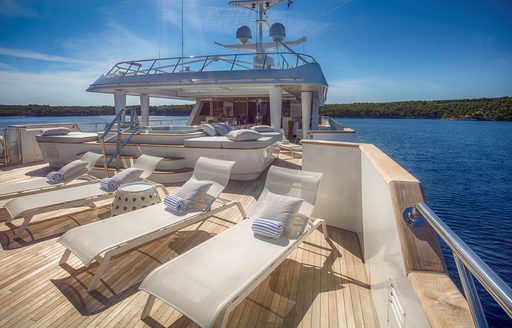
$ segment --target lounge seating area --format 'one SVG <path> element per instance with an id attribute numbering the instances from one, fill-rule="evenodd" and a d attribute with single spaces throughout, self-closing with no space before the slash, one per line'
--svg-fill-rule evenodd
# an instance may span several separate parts
<path id="1" fill-rule="evenodd" d="M 255 131 L 260 135 L 255 139 L 239 141 L 230 139 L 228 135 L 220 135 L 216 132 L 214 132 L 212 127 L 211 129 L 205 128 L 205 132 L 212 130 L 209 135 L 187 139 L 184 140 L 185 147 L 196 148 L 211 148 L 234 149 L 256 149 L 268 147 L 282 139 L 282 133 L 274 131 L 269 127 L 263 131 Z"/>
<path id="2" fill-rule="evenodd" d="M 90 173 L 96 163 L 101 156 L 98 154 L 92 152 L 88 152 L 80 157 L 80 160 L 87 163 L 83 171 L 79 171 L 72 176 L 58 183 L 49 183 L 46 177 L 36 177 L 19 181 L 16 181 L 0 184 L 0 200 L 13 198 L 18 196 L 35 194 L 50 190 L 62 189 L 68 187 L 75 187 L 79 184 L 84 184 L 95 179 Z"/>
<path id="3" fill-rule="evenodd" d="M 14 302 L 0 301 L 0 325 L 4 327 L 26 325 L 51 326 L 138 326 L 191 326 L 193 322 L 179 311 L 158 300 L 154 302 L 149 316 L 141 321 L 140 317 L 148 294 L 137 291 L 141 283 L 155 269 L 173 258 L 190 250 L 194 252 L 208 251 L 207 245 L 216 245 L 217 237 L 233 235 L 242 228 L 250 239 L 250 220 L 243 220 L 244 214 L 234 207 L 214 214 L 205 220 L 178 227 L 178 231 L 135 246 L 135 251 L 113 256 L 96 290 L 89 293 L 87 288 L 100 268 L 94 263 L 84 268 L 80 259 L 72 255 L 65 264 L 56 265 L 65 250 L 57 239 L 78 227 L 77 231 L 93 222 L 108 222 L 109 210 L 101 205 L 108 204 L 108 200 L 101 200 L 93 211 L 81 211 L 66 209 L 36 217 L 26 231 L 21 234 L 22 241 L 12 241 L 12 230 L 4 225 L 0 227 L 0 240 L 4 249 L 0 254 L 0 262 L 3 266 L 10 262 L 8 269 L 0 271 L 0 284 Z M 269 325 L 284 326 L 378 326 L 358 240 L 355 233 L 328 227 L 329 240 L 316 228 L 317 222 L 302 240 L 297 240 L 288 252 L 280 252 L 282 260 L 260 280 L 252 291 L 235 307 L 225 323 L 231 327 L 247 326 L 256 327 Z M 256 181 L 232 181 L 219 191 L 219 198 L 227 202 L 239 202 L 249 215 L 257 211 L 256 199 L 261 197 L 267 176 L 264 172 Z M 275 165 L 300 170 L 301 159 L 276 159 Z M 19 174 L 26 168 L 21 168 L 17 171 L 0 172 L 0 177 Z M 181 184 L 166 187 L 169 193 L 177 192 Z M 251 263 L 260 269 L 265 263 Z M 2 219 L 6 218 L 6 212 L 1 212 Z"/>
<path id="4" fill-rule="evenodd" d="M 95 207 L 94 202 L 101 200 L 110 198 L 114 195 L 112 190 L 105 190 L 100 183 L 100 181 L 91 181 L 91 182 L 68 188 L 57 190 L 52 190 L 42 193 L 33 195 L 21 196 L 7 201 L 3 206 L 9 215 L 6 219 L 6 223 L 10 223 L 15 219 L 22 218 L 23 222 L 16 228 L 16 232 L 14 238 L 20 238 L 34 216 L 43 213 L 51 212 L 58 209 L 85 206 Z M 161 158 L 145 155 L 141 155 L 134 164 L 134 168 L 138 168 L 142 171 L 139 175 L 141 179 L 151 176 Z"/>

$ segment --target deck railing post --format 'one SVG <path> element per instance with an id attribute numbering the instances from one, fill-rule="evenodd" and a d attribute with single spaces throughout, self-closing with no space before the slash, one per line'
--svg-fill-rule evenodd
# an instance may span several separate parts
<path id="1" fill-rule="evenodd" d="M 475 325 L 479 327 L 487 328 L 488 326 L 485 315 L 474 282 L 472 274 L 466 268 L 460 259 L 456 254 L 453 254 L 455 262 L 466 299 L 468 303 Z"/>

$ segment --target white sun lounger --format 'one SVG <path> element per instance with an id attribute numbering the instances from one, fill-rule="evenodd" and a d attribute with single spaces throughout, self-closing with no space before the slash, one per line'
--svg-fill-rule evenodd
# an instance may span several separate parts
<path id="1" fill-rule="evenodd" d="M 148 275 L 142 283 L 140 289 L 150 294 L 142 314 L 142 318 L 147 318 L 157 297 L 185 315 L 202 327 L 210 327 L 216 324 L 226 325 L 231 311 L 278 266 L 312 232 L 321 224 L 325 236 L 327 236 L 325 222 L 319 218 L 313 221 L 309 219 L 315 205 L 321 174 L 319 173 L 292 170 L 272 166 L 268 173 L 264 190 L 256 205 L 261 206 L 269 190 L 274 193 L 302 198 L 304 201 L 299 212 L 301 218 L 308 220 L 307 229 L 296 239 L 290 239 L 287 235 L 275 240 L 255 236 L 251 230 L 252 219 L 245 220 L 229 229 L 199 245 L 161 266 Z"/>
<path id="2" fill-rule="evenodd" d="M 59 264 L 65 263 L 71 253 L 75 254 L 86 267 L 95 260 L 101 264 L 88 288 L 88 292 L 95 289 L 108 264 L 111 257 L 138 247 L 141 245 L 162 237 L 194 223 L 204 220 L 218 212 L 237 206 L 244 218 L 245 216 L 243 208 L 239 202 L 229 202 L 219 198 L 228 183 L 230 175 L 234 162 L 200 157 L 196 163 L 193 175 L 196 180 L 207 180 L 213 183 L 208 192 L 210 200 L 210 207 L 204 211 L 190 212 L 182 216 L 177 216 L 166 210 L 163 203 L 158 204 L 75 228 L 70 230 L 57 240 L 66 248 Z M 216 199 L 220 206 L 211 209 L 211 206 Z"/>
<path id="3" fill-rule="evenodd" d="M 33 216 L 39 214 L 65 208 L 78 207 L 88 205 L 95 208 L 94 202 L 112 197 L 114 193 L 103 190 L 98 181 L 93 181 L 78 186 L 57 190 L 52 190 L 37 194 L 18 197 L 14 199 L 9 200 L 4 206 L 10 216 L 5 223 L 9 223 L 14 219 L 23 217 L 24 221 L 15 232 L 14 238 L 20 237 L 30 222 Z M 144 179 L 152 175 L 158 163 L 163 158 L 146 155 L 141 155 L 135 162 L 133 166 L 145 170 L 141 176 Z"/>
<path id="4" fill-rule="evenodd" d="M 59 189 L 77 186 L 81 184 L 87 183 L 92 180 L 97 179 L 89 174 L 92 169 L 101 155 L 93 152 L 87 152 L 81 156 L 80 160 L 86 161 L 90 163 L 87 167 L 88 173 L 76 178 L 71 181 L 75 181 L 78 179 L 83 179 L 82 181 L 75 183 L 69 183 L 70 181 L 63 183 L 52 184 L 48 182 L 46 177 L 36 177 L 20 181 L 2 184 L 0 186 L 0 200 L 16 197 L 22 195 L 26 195 L 40 193 L 44 191 Z"/>

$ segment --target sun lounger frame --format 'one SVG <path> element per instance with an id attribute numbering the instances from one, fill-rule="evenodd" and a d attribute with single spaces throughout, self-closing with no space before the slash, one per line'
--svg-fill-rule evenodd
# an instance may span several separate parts
<path id="1" fill-rule="evenodd" d="M 229 316 L 234 309 L 256 288 L 294 251 L 297 247 L 319 227 L 321 226 L 324 238 L 328 238 L 327 226 L 323 219 L 314 219 L 308 218 L 308 228 L 280 257 L 273 262 L 269 264 L 267 268 L 259 275 L 245 285 L 240 287 L 238 291 L 228 299 L 227 299 L 221 304 L 216 312 L 214 324 L 216 323 L 222 318 L 220 327 L 226 327 L 228 322 Z M 141 317 L 142 320 L 146 319 L 149 315 L 157 297 L 151 294 L 150 293 L 142 312 Z M 199 322 L 188 316 L 192 320 L 198 325 L 202 326 Z M 173 304 L 168 305 L 173 306 Z"/>
<path id="2" fill-rule="evenodd" d="M 177 223 L 170 225 L 159 230 L 135 239 L 127 243 L 115 246 L 111 249 L 104 252 L 103 257 L 101 254 L 95 257 L 95 261 L 100 264 L 88 288 L 88 292 L 95 290 L 112 257 L 126 252 L 153 241 L 188 226 L 207 219 L 215 214 L 233 207 L 236 206 L 245 220 L 246 214 L 240 202 L 229 201 L 219 198 L 216 201 L 223 203 L 218 207 L 214 208 L 197 215 L 185 219 Z M 66 248 L 64 253 L 59 262 L 60 265 L 65 264 L 69 258 L 71 250 Z"/>

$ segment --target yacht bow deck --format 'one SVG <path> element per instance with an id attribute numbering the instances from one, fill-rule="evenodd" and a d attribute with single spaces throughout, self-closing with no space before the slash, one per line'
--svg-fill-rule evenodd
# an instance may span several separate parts
<path id="1" fill-rule="evenodd" d="M 195 224 L 159 240 L 113 259 L 95 292 L 87 293 L 87 287 L 96 269 L 96 263 L 86 270 L 74 256 L 62 267 L 57 264 L 65 248 L 56 242 L 58 236 L 73 227 L 110 216 L 109 206 L 92 209 L 86 208 L 58 211 L 35 217 L 23 236 L 24 242 L 10 241 L 14 233 L 4 223 L 0 224 L 0 241 L 3 248 L 0 252 L 0 327 L 81 327 L 114 326 L 128 327 L 161 326 L 184 327 L 195 326 L 190 320 L 177 311 L 159 301 L 155 305 L 150 318 L 141 322 L 140 317 L 147 295 L 138 291 L 139 284 L 154 268 L 232 226 L 242 219 L 236 209 L 222 212 L 200 224 Z M 278 327 L 282 326 L 325 327 L 373 327 L 378 325 L 357 235 L 348 231 L 329 227 L 329 240 L 325 240 L 318 230 L 291 254 L 285 262 L 238 306 L 231 316 L 229 327 Z M 240 201 L 249 214 L 263 186 L 265 174 L 252 181 L 231 181 L 222 197 Z M 45 175 L 46 165 L 37 165 L 4 169 L 0 169 L 0 182 L 24 178 L 31 174 Z M 282 155 L 274 164 L 294 168 L 300 168 L 301 160 Z M 0 221 L 4 221 L 7 214 L 4 209 L 0 209 Z M 171 192 L 179 186 L 172 185 L 168 188 Z M 13 224 L 18 225 L 20 220 L 14 220 Z"/>

